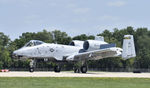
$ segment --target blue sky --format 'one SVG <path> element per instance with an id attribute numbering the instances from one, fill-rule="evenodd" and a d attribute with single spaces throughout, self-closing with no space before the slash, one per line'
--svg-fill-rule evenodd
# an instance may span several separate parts
<path id="1" fill-rule="evenodd" d="M 95 35 L 102 32 L 104 29 L 108 29 L 112 32 L 113 28 L 118 28 L 120 29 L 125 28 L 128 26 L 132 26 L 135 28 L 141 27 L 145 27 L 150 28 L 150 13 L 149 8 L 150 10 L 149 0 L 0 0 L 0 32 L 3 32 L 11 38 L 12 40 L 19 37 L 23 32 L 36 32 L 44 30 L 42 29 L 47 29 L 48 31 L 52 31 L 56 29 L 67 32 L 69 36 L 73 36 L 85 33 L 86 34 Z"/>

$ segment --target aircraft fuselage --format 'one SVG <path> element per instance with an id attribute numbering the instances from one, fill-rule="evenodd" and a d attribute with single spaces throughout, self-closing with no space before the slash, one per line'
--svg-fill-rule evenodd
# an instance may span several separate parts
<path id="1" fill-rule="evenodd" d="M 67 57 L 67 56 L 79 53 L 79 52 L 81 48 L 82 47 L 70 46 L 66 45 L 56 44 L 43 43 L 43 44 L 35 46 L 29 47 L 25 47 L 24 49 L 24 47 L 18 50 L 14 51 L 14 55 L 16 53 L 20 55 L 21 56 L 28 58 L 54 58 L 58 60 L 62 60 L 64 58 L 62 57 Z"/>

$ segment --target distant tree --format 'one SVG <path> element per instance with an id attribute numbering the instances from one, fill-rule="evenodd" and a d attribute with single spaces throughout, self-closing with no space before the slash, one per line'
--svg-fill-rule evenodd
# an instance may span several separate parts
<path id="1" fill-rule="evenodd" d="M 10 42 L 10 40 L 8 36 L 4 35 L 4 33 L 0 32 L 0 68 L 6 68 L 10 67 L 11 63 L 11 61 L 10 54 L 8 50 L 8 46 Z"/>
<path id="2" fill-rule="evenodd" d="M 85 41 L 83 40 L 93 39 L 91 40 L 95 39 L 95 37 L 91 35 L 87 36 L 86 34 L 83 34 L 76 36 L 71 39 L 76 40 L 82 40 Z"/>
<path id="3" fill-rule="evenodd" d="M 44 29 L 42 32 L 37 32 L 34 36 L 35 41 L 36 40 L 40 40 L 48 43 L 52 43 L 53 42 L 53 38 L 52 33 L 47 31 L 47 30 Z"/>
<path id="4" fill-rule="evenodd" d="M 9 68 L 11 65 L 11 60 L 9 52 L 5 49 L 3 48 L 0 53 L 0 61 L 2 62 L 3 66 L 3 68 Z"/>
<path id="5" fill-rule="evenodd" d="M 5 47 L 6 46 L 7 46 L 10 41 L 9 37 L 6 35 L 3 34 L 5 33 L 0 32 L 0 45 Z"/>
<path id="6" fill-rule="evenodd" d="M 71 37 L 68 36 L 66 32 L 62 32 L 58 30 L 54 30 L 56 31 L 52 31 L 53 37 L 54 37 L 53 40 L 54 38 L 53 42 L 60 44 L 63 44 L 68 45 L 71 41 Z"/>

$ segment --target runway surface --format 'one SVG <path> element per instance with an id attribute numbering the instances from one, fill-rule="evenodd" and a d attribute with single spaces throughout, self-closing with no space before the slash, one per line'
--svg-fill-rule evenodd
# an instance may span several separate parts
<path id="1" fill-rule="evenodd" d="M 141 78 L 150 78 L 150 73 L 133 73 L 129 72 L 131 73 L 125 72 L 89 72 L 85 74 L 81 73 L 65 72 L 56 73 L 54 72 L 32 72 L 34 73 L 27 72 L 23 72 L 19 71 L 21 72 L 17 72 L 13 71 L 15 72 L 0 72 L 0 77 L 126 77 Z"/>

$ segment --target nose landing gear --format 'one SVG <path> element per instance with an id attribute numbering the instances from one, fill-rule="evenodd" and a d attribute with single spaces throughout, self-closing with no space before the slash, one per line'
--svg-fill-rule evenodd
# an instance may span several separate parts
<path id="1" fill-rule="evenodd" d="M 61 67 L 58 65 L 57 64 L 54 68 L 55 73 L 56 72 L 60 72 L 61 71 Z"/>
<path id="2" fill-rule="evenodd" d="M 30 64 L 29 72 L 34 72 L 34 69 L 36 65 L 36 60 L 31 59 Z"/>

